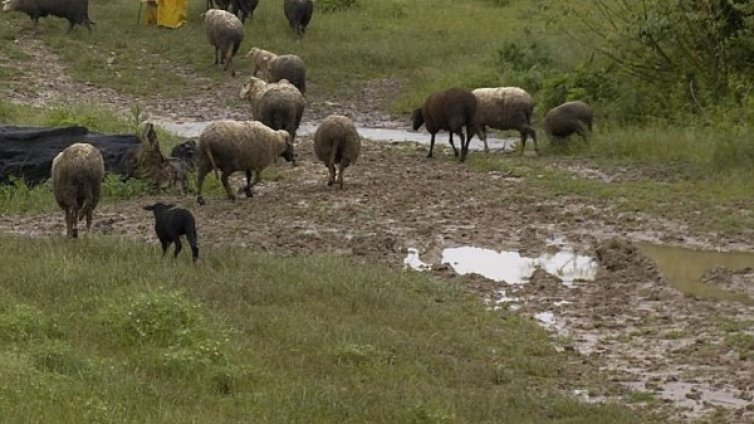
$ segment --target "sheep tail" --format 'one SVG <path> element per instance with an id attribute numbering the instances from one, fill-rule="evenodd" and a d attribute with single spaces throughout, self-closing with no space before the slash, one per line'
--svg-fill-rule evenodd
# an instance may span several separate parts
<path id="1" fill-rule="evenodd" d="M 335 164 L 338 157 L 338 152 L 340 148 L 341 141 L 341 137 L 336 137 L 331 149 L 330 154 L 328 165 L 332 166 Z"/>
<path id="2" fill-rule="evenodd" d="M 217 179 L 219 180 L 220 178 L 218 171 L 218 168 L 215 161 L 211 151 L 211 148 L 207 145 L 204 150 L 205 153 L 209 159 L 210 163 L 211 163 L 212 169 Z"/>

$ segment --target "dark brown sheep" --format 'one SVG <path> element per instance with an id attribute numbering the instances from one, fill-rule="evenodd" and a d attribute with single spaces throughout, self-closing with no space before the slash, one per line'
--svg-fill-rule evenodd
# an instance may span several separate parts
<path id="1" fill-rule="evenodd" d="M 306 28 L 310 21 L 313 13 L 314 7 L 312 0 L 284 0 L 284 13 L 289 23 L 290 28 L 294 30 L 297 35 L 301 36 L 305 33 Z"/>
<path id="2" fill-rule="evenodd" d="M 88 16 L 88 0 L 5 0 L 3 3 L 3 11 L 7 12 L 14 11 L 19 11 L 27 14 L 33 22 L 35 32 L 36 31 L 39 18 L 51 15 L 67 19 L 69 23 L 68 32 L 70 32 L 76 24 L 85 26 L 90 34 L 92 30 L 91 25 L 96 24 L 90 20 Z"/>
<path id="3" fill-rule="evenodd" d="M 450 133 L 449 141 L 456 157 L 458 152 L 453 142 L 453 133 L 458 134 L 461 139 L 461 151 L 460 160 L 464 161 L 468 152 L 469 143 L 475 132 L 475 117 L 477 105 L 477 100 L 470 90 L 459 88 L 452 88 L 447 90 L 434 93 L 427 97 L 422 108 L 415 109 L 412 115 L 413 129 L 418 130 L 423 124 L 431 135 L 430 149 L 427 157 L 431 159 L 437 131 L 444 130 Z M 466 137 L 464 141 L 463 127 L 466 127 Z"/>
<path id="4" fill-rule="evenodd" d="M 259 0 L 207 0 L 207 10 L 211 9 L 214 3 L 219 9 L 226 10 L 238 16 L 243 24 L 247 18 L 253 18 L 254 11 L 258 5 Z"/>
<path id="5" fill-rule="evenodd" d="M 223 70 L 231 69 L 231 75 L 235 77 L 235 71 L 232 64 L 233 57 L 237 54 L 244 36 L 244 32 L 243 25 L 239 19 L 231 13 L 223 10 L 211 9 L 205 13 L 205 32 L 208 40 L 215 49 L 215 65 L 225 63 Z"/>
<path id="6" fill-rule="evenodd" d="M 588 135 L 586 130 L 592 131 L 593 112 L 590 106 L 581 101 L 567 102 L 551 109 L 547 113 L 544 120 L 544 124 L 545 132 L 551 137 L 560 138 L 564 138 L 576 133 L 580 135 L 585 141 L 588 141 Z"/>

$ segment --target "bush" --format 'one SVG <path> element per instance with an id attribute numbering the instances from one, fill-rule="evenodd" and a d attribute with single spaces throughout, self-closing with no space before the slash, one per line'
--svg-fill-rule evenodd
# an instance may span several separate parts
<path id="1" fill-rule="evenodd" d="M 104 313 L 103 322 L 105 333 L 110 337 L 114 338 L 117 343 L 128 345 L 136 345 L 148 343 L 163 347 L 172 346 L 190 346 L 198 339 L 203 339 L 207 332 L 203 326 L 203 321 L 199 312 L 200 306 L 186 300 L 180 292 L 168 292 L 156 291 L 141 294 L 130 299 L 112 304 Z"/>

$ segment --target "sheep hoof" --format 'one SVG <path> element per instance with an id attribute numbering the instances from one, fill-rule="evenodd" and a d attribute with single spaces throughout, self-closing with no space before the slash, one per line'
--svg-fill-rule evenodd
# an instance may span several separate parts
<path id="1" fill-rule="evenodd" d="M 206 203 L 203 197 L 202 196 L 198 196 L 197 199 L 197 203 L 200 205 L 205 205 Z"/>
<path id="2" fill-rule="evenodd" d="M 251 198 L 255 195 L 254 194 L 250 187 L 247 187 L 243 189 L 244 193 L 247 198 Z"/>

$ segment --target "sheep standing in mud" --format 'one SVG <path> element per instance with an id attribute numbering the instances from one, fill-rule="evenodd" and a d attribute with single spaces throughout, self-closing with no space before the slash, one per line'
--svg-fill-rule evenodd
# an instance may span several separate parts
<path id="1" fill-rule="evenodd" d="M 301 93 L 305 93 L 306 85 L 306 69 L 303 61 L 299 56 L 292 54 L 278 55 L 269 51 L 257 48 L 251 48 L 247 55 L 251 59 L 254 66 L 253 75 L 256 76 L 261 71 L 264 79 L 268 82 L 276 82 L 285 79 L 298 88 Z"/>
<path id="2" fill-rule="evenodd" d="M 544 127 L 547 134 L 551 137 L 560 138 L 564 138 L 576 133 L 580 135 L 585 141 L 588 141 L 586 129 L 592 132 L 593 112 L 590 106 L 583 102 L 579 101 L 573 101 L 564 103 L 551 109 L 546 115 L 544 121 Z"/>
<path id="3" fill-rule="evenodd" d="M 232 62 L 239 49 L 244 36 L 244 30 L 242 22 L 233 14 L 224 10 L 212 9 L 205 12 L 205 33 L 209 42 L 215 49 L 215 57 L 214 64 L 224 64 L 224 71 L 230 69 L 232 77 L 236 75 Z"/>
<path id="4" fill-rule="evenodd" d="M 475 117 L 477 106 L 477 99 L 469 90 L 458 88 L 452 88 L 447 90 L 434 93 L 427 97 L 422 107 L 414 110 L 412 114 L 413 129 L 418 130 L 423 124 L 431 135 L 431 142 L 427 159 L 432 157 L 436 133 L 443 129 L 450 133 L 449 143 L 453 149 L 454 155 L 458 157 L 458 152 L 453 142 L 453 133 L 458 134 L 461 139 L 461 152 L 460 161 L 464 161 L 468 152 L 468 147 L 475 130 Z M 466 140 L 464 140 L 463 127 L 466 127 Z"/>
<path id="5" fill-rule="evenodd" d="M 329 175 L 328 186 L 334 185 L 336 175 L 335 164 L 338 164 L 338 183 L 343 190 L 343 173 L 345 168 L 356 162 L 359 156 L 361 144 L 360 137 L 355 126 L 350 118 L 339 115 L 331 115 L 324 119 L 315 132 L 314 137 L 314 145 L 315 153 L 318 159 L 325 163 L 329 171 Z"/>
<path id="6" fill-rule="evenodd" d="M 92 30 L 91 25 L 95 24 L 88 16 L 88 0 L 5 0 L 3 3 L 3 11 L 7 12 L 14 11 L 22 12 L 28 15 L 33 22 L 34 30 L 36 32 L 39 18 L 51 15 L 67 19 L 69 23 L 68 33 L 70 32 L 76 24 L 85 26 L 91 35 Z"/>
<path id="7" fill-rule="evenodd" d="M 291 142 L 294 141 L 302 118 L 305 106 L 305 99 L 299 90 L 285 79 L 275 83 L 266 83 L 257 77 L 250 77 L 239 93 L 239 97 L 250 101 L 254 118 L 275 130 L 285 129 L 291 135 Z"/>
<path id="8" fill-rule="evenodd" d="M 98 149 L 90 144 L 86 143 L 74 143 L 61 152 L 54 158 L 51 169 L 53 194 L 58 205 L 65 213 L 67 236 L 73 238 L 78 238 L 77 223 L 85 217 L 87 231 L 91 229 L 92 216 L 100 197 L 102 181 L 105 174 L 104 160 Z"/>
<path id="9" fill-rule="evenodd" d="M 313 0 L 284 0 L 284 13 L 289 23 L 290 28 L 295 31 L 297 35 L 302 36 L 304 33 L 311 19 L 314 9 Z"/>
<path id="10" fill-rule="evenodd" d="M 293 146 L 288 132 L 284 130 L 274 130 L 257 121 L 243 121 L 224 120 L 213 122 L 204 129 L 199 138 L 197 154 L 197 202 L 201 205 L 206 204 L 201 194 L 203 181 L 207 173 L 213 170 L 217 173 L 218 168 L 221 173 L 220 179 L 229 199 L 235 201 L 235 197 L 228 183 L 229 176 L 236 171 L 246 171 L 246 178 L 247 184 L 244 188 L 247 198 L 253 195 L 251 188 L 260 181 L 262 171 L 274 161 L 279 156 L 290 162 L 293 158 Z M 253 170 L 254 178 L 253 184 L 250 177 Z"/>
<path id="11" fill-rule="evenodd" d="M 194 263 L 198 259 L 199 251 L 197 243 L 197 234 L 194 216 L 186 209 L 174 207 L 175 205 L 158 202 L 144 207 L 144 210 L 153 212 L 155 220 L 155 231 L 161 244 L 163 257 L 164 257 L 171 242 L 175 244 L 174 258 L 176 258 L 182 249 L 182 245 L 180 239 L 180 235 L 185 235 L 192 252 L 192 260 Z"/>
<path id="12" fill-rule="evenodd" d="M 502 130 L 518 130 L 521 137 L 521 155 L 524 151 L 527 136 L 531 137 L 534 143 L 535 152 L 539 152 L 537 143 L 536 134 L 531 125 L 534 107 L 534 99 L 524 90 L 517 87 L 498 87 L 496 88 L 479 88 L 472 91 L 477 100 L 476 120 L 477 134 L 484 143 L 485 153 L 489 152 L 487 141 L 487 127 Z"/>

